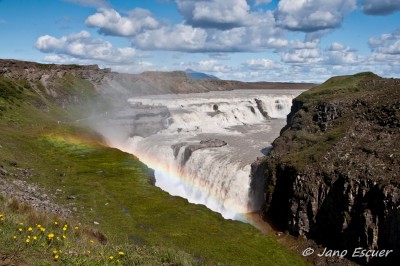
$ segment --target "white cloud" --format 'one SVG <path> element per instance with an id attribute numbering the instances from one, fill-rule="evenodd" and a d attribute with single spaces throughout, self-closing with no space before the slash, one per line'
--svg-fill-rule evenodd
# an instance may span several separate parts
<path id="1" fill-rule="evenodd" d="M 154 29 L 158 28 L 160 24 L 152 15 L 148 10 L 137 8 L 129 13 L 128 17 L 121 16 L 118 12 L 113 9 L 100 8 L 98 12 L 88 17 L 85 22 L 87 26 L 91 27 L 95 27 L 99 28 L 99 32 L 106 35 L 123 36 L 132 36 L 144 30 Z"/>
<path id="2" fill-rule="evenodd" d="M 182 62 L 180 63 L 178 68 L 183 70 L 188 69 L 192 69 L 196 71 L 214 75 L 220 78 L 227 78 L 234 70 L 230 67 L 223 64 L 220 61 L 213 59 L 209 60 L 202 60 L 198 62 Z"/>
<path id="3" fill-rule="evenodd" d="M 60 56 L 66 60 L 67 57 L 77 58 L 83 60 L 89 59 L 90 60 L 96 60 L 112 64 L 115 63 L 127 63 L 132 62 L 136 54 L 135 49 L 129 47 L 121 48 L 114 48 L 111 43 L 100 39 L 93 39 L 88 31 L 82 31 L 81 32 L 64 36 L 57 38 L 49 35 L 45 35 L 38 38 L 35 45 L 37 49 L 45 53 L 53 53 Z"/>
<path id="4" fill-rule="evenodd" d="M 383 34 L 378 38 L 370 38 L 369 40 L 369 44 L 373 52 L 381 54 L 400 55 L 400 28 L 390 33 L 387 33 Z"/>
<path id="5" fill-rule="evenodd" d="M 249 14 L 250 6 L 248 5 L 246 0 L 233 0 L 229 1 L 223 0 L 175 0 L 179 10 L 185 18 L 187 23 L 190 25 L 203 28 L 221 28 L 223 29 L 236 27 L 244 25 L 246 22 Z"/>
<path id="6" fill-rule="evenodd" d="M 352 11 L 356 8 L 356 0 L 333 0 L 329 1 L 323 0 L 281 0 L 275 13 L 276 18 L 279 25 L 289 30 L 307 32 L 315 32 L 323 30 L 327 30 L 337 28 L 340 26 L 345 15 Z"/>
<path id="7" fill-rule="evenodd" d="M 361 64 L 365 62 L 366 58 L 362 56 L 356 54 L 354 49 L 350 48 L 350 47 L 340 43 L 334 41 L 326 51 L 324 55 L 325 56 L 324 61 L 325 64 L 332 65 L 352 65 Z"/>
<path id="8" fill-rule="evenodd" d="M 147 10 L 137 8 L 123 16 L 114 9 L 100 8 L 97 12 L 86 19 L 86 26 L 98 28 L 99 33 L 106 35 L 120 36 L 129 38 L 134 46 L 143 50 L 161 50 L 191 52 L 233 52 L 262 50 L 268 48 L 274 48 L 274 44 L 267 40 L 271 38 L 276 38 L 283 35 L 282 30 L 275 25 L 275 19 L 271 11 L 261 11 L 250 13 L 246 0 L 237 1 L 238 5 L 232 5 L 226 1 L 215 0 L 191 1 L 176 0 L 183 10 L 190 13 L 187 20 L 179 24 L 169 25 L 160 22 Z M 195 19 L 200 23 L 193 25 L 189 22 Z M 217 27 L 209 27 L 208 23 L 216 23 Z"/>
<path id="9" fill-rule="evenodd" d="M 258 70 L 275 69 L 283 67 L 277 62 L 273 60 L 266 58 L 261 58 L 259 59 L 253 59 L 247 60 L 245 63 L 241 64 L 247 68 L 254 70 Z"/>
<path id="10" fill-rule="evenodd" d="M 334 42 L 334 44 L 333 42 L 329 48 L 329 51 L 342 51 L 347 50 L 347 46 L 344 45 L 340 43 L 336 42 Z"/>
<path id="11" fill-rule="evenodd" d="M 207 34 L 204 29 L 194 28 L 191 26 L 181 24 L 174 27 L 164 27 L 154 30 L 149 30 L 140 34 L 136 35 L 133 39 L 135 46 L 141 49 L 146 50 L 160 50 L 183 51 L 189 52 L 194 51 L 202 50 L 205 44 L 207 38 Z"/>
<path id="12" fill-rule="evenodd" d="M 282 61 L 286 63 L 299 63 L 306 64 L 317 63 L 321 61 L 322 60 L 318 49 L 314 48 L 312 49 L 296 49 L 289 52 L 286 52 L 282 54 Z"/>
<path id="13" fill-rule="evenodd" d="M 362 11 L 367 14 L 370 15 L 388 15 L 400 10 L 400 1 L 398 0 L 364 0 L 362 6 Z"/>
<path id="14" fill-rule="evenodd" d="M 209 72 L 213 73 L 218 72 L 227 72 L 231 70 L 231 69 L 224 65 L 219 62 L 220 61 L 214 60 L 204 60 L 198 62 L 197 67 L 196 69 L 199 71 Z"/>
<path id="15" fill-rule="evenodd" d="M 251 14 L 253 24 L 245 26 L 226 29 L 215 29 L 195 27 L 191 25 L 184 24 L 180 24 L 172 26 L 163 26 L 154 30 L 148 30 L 140 33 L 132 38 L 133 45 L 144 50 L 163 50 L 193 52 L 208 52 L 212 53 L 219 52 L 230 52 L 253 51 L 270 48 L 268 40 L 272 36 L 278 36 L 282 34 L 275 26 L 274 18 L 271 12 L 259 13 Z"/>

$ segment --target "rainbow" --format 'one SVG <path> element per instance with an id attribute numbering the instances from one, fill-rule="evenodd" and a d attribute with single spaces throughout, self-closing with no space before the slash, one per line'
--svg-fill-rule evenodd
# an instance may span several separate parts
<path id="1" fill-rule="evenodd" d="M 247 222 L 246 213 L 240 213 L 238 210 L 238 206 L 225 201 L 225 202 L 208 188 L 196 181 L 196 177 L 186 174 L 175 165 L 171 165 L 166 162 L 159 159 L 154 156 L 150 156 L 144 153 L 132 149 L 132 148 L 129 142 L 122 145 L 113 145 L 114 147 L 138 157 L 140 161 L 144 163 L 155 171 L 156 185 L 163 190 L 174 196 L 179 196 L 187 199 L 191 203 L 204 205 L 211 210 L 219 213 L 226 219 L 232 219 Z M 206 202 L 200 202 L 179 192 L 179 186 L 182 186 L 186 190 L 194 191 L 197 196 L 200 193 L 207 196 Z M 174 186 L 174 192 L 170 187 Z"/>

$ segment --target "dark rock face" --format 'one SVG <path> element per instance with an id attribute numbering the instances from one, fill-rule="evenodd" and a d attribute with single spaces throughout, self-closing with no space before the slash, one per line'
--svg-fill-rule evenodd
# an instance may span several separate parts
<path id="1" fill-rule="evenodd" d="M 293 235 L 304 236 L 332 249 L 349 250 L 350 258 L 360 263 L 371 262 L 392 262 L 399 258 L 400 242 L 400 80 L 373 78 L 366 77 L 357 83 L 356 89 L 347 91 L 339 95 L 327 95 L 315 97 L 300 97 L 294 100 L 291 112 L 288 117 L 288 125 L 282 130 L 281 136 L 274 142 L 272 152 L 256 167 L 265 169 L 265 194 L 264 215 L 282 229 L 287 230 Z M 387 258 L 351 258 L 352 251 L 359 247 L 370 250 L 394 250 Z"/>
<path id="2" fill-rule="evenodd" d="M 257 107 L 262 115 L 267 119 L 270 119 L 271 118 L 266 110 L 264 110 L 264 108 L 262 104 L 262 101 L 258 99 L 255 99 L 255 100 Z"/>
<path id="3" fill-rule="evenodd" d="M 317 123 L 321 130 L 322 131 L 326 131 L 328 124 L 338 118 L 342 116 L 341 111 L 339 108 L 331 104 L 327 103 L 321 103 L 316 106 L 316 113 L 313 118 L 313 121 Z"/>

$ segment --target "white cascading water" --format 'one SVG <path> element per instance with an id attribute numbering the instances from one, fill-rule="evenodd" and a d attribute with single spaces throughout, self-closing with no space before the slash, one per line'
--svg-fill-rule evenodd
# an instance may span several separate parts
<path id="1" fill-rule="evenodd" d="M 285 125 L 287 115 L 290 111 L 292 99 L 302 92 L 298 90 L 260 90 L 256 91 L 242 90 L 215 92 L 193 94 L 159 95 L 136 97 L 128 100 L 132 109 L 123 112 L 125 118 L 131 113 L 135 113 L 135 129 L 128 133 L 129 137 L 123 140 L 114 138 L 105 131 L 101 132 L 108 138 L 110 145 L 135 155 L 147 165 L 155 170 L 156 185 L 172 195 L 181 196 L 193 203 L 206 205 L 209 209 L 221 213 L 225 218 L 243 220 L 240 214 L 256 211 L 261 207 L 261 202 L 249 204 L 250 172 L 250 165 L 266 149 L 279 134 L 280 129 Z M 225 141 L 226 145 L 206 146 L 194 149 L 188 154 L 188 149 L 192 147 L 198 147 L 200 141 L 215 140 Z M 158 123 L 163 126 L 149 133 L 136 135 L 135 130 L 143 131 L 145 127 L 153 128 Z M 130 119 L 123 129 L 118 130 L 130 130 Z M 141 112 L 146 114 L 137 115 L 139 105 Z M 157 113 L 160 109 L 164 110 L 162 114 Z"/>

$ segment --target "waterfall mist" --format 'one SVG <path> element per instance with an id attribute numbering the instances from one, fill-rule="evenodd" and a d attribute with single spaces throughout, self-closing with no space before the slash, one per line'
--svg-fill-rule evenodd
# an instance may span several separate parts
<path id="1" fill-rule="evenodd" d="M 155 171 L 156 185 L 170 194 L 183 197 L 193 203 L 206 205 L 209 209 L 221 213 L 225 218 L 243 220 L 242 214 L 259 210 L 262 204 L 263 186 L 257 187 L 259 197 L 254 198 L 250 196 L 251 170 L 251 163 L 268 150 L 272 142 L 279 134 L 280 129 L 285 125 L 287 115 L 290 111 L 292 99 L 303 91 L 297 90 L 236 90 L 230 91 L 187 94 L 175 94 L 136 96 L 119 102 L 112 111 L 106 112 L 91 122 L 92 126 L 105 137 L 110 146 L 133 154 Z"/>

